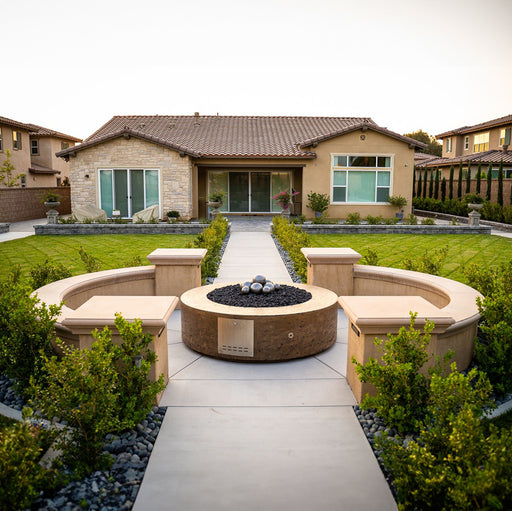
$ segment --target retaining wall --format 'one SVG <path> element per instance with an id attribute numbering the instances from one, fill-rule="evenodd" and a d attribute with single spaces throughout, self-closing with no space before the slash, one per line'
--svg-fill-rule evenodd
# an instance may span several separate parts
<path id="1" fill-rule="evenodd" d="M 309 234 L 491 234 L 491 227 L 482 225 L 477 227 L 471 227 L 467 225 L 375 225 L 370 225 L 364 224 L 360 225 L 318 224 L 304 224 L 301 226 L 303 231 Z"/>
<path id="2" fill-rule="evenodd" d="M 36 235 L 78 235 L 119 234 L 199 234 L 210 224 L 173 224 L 169 223 L 147 224 L 132 224 L 134 223 L 122 224 L 111 223 L 103 224 L 77 224 L 46 224 L 34 226 Z"/>

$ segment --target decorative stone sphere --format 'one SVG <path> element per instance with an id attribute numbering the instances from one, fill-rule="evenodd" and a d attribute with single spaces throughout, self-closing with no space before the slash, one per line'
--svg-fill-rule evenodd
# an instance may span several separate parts
<path id="1" fill-rule="evenodd" d="M 263 288 L 262 284 L 258 282 L 254 282 L 250 287 L 250 291 L 257 294 L 261 293 Z"/>
<path id="2" fill-rule="evenodd" d="M 266 277 L 262 275 L 256 275 L 253 279 L 253 283 L 258 283 L 264 286 L 266 282 Z"/>
<path id="3" fill-rule="evenodd" d="M 263 295 L 264 294 L 267 294 L 271 292 L 272 290 L 270 286 L 265 285 L 262 290 Z"/>
<path id="4" fill-rule="evenodd" d="M 250 286 L 243 285 L 241 288 L 241 293 L 244 294 L 249 294 L 250 292 Z"/>

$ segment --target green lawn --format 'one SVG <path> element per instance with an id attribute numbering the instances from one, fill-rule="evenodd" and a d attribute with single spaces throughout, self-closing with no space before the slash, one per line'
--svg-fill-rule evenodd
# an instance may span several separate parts
<path id="1" fill-rule="evenodd" d="M 84 248 L 86 252 L 99 260 L 104 270 L 126 266 L 126 262 L 136 256 L 140 256 L 143 264 L 150 264 L 146 257 L 157 248 L 183 248 L 188 241 L 194 240 L 195 235 L 104 235 L 34 236 L 0 243 L 0 275 L 5 276 L 15 265 L 20 265 L 22 274 L 26 276 L 32 267 L 48 258 L 63 264 L 70 269 L 73 275 L 85 273 L 85 268 L 78 253 L 80 246 Z"/>
<path id="2" fill-rule="evenodd" d="M 473 263 L 486 267 L 495 266 L 512 259 L 512 239 L 489 235 L 440 235 L 370 234 L 366 235 L 360 234 L 349 235 L 345 234 L 334 234 L 322 235 L 310 235 L 313 247 L 349 247 L 364 255 L 368 249 L 375 251 L 379 258 L 379 265 L 400 268 L 404 267 L 402 262 L 405 258 L 418 256 L 441 247 L 448 246 L 448 254 L 441 268 L 441 276 L 467 283 L 463 273 L 463 268 L 467 265 Z"/>

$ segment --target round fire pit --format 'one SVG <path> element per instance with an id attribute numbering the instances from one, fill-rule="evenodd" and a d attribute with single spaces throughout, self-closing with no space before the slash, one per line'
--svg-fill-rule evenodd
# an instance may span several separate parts
<path id="1" fill-rule="evenodd" d="M 302 284 L 294 284 L 294 287 L 305 291 L 311 294 L 311 298 L 300 304 L 271 307 L 244 307 L 215 303 L 207 297 L 208 293 L 227 286 L 227 284 L 217 284 L 190 289 L 181 296 L 181 308 L 182 340 L 190 349 L 215 358 L 244 361 L 278 361 L 311 356 L 327 349 L 335 343 L 337 332 L 337 311 L 338 307 L 336 294 L 324 288 Z"/>

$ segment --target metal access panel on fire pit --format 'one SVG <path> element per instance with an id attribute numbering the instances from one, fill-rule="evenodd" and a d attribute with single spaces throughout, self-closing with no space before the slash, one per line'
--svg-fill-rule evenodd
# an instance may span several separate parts
<path id="1" fill-rule="evenodd" d="M 254 357 L 254 320 L 244 320 L 218 317 L 218 353 L 233 356 Z"/>

